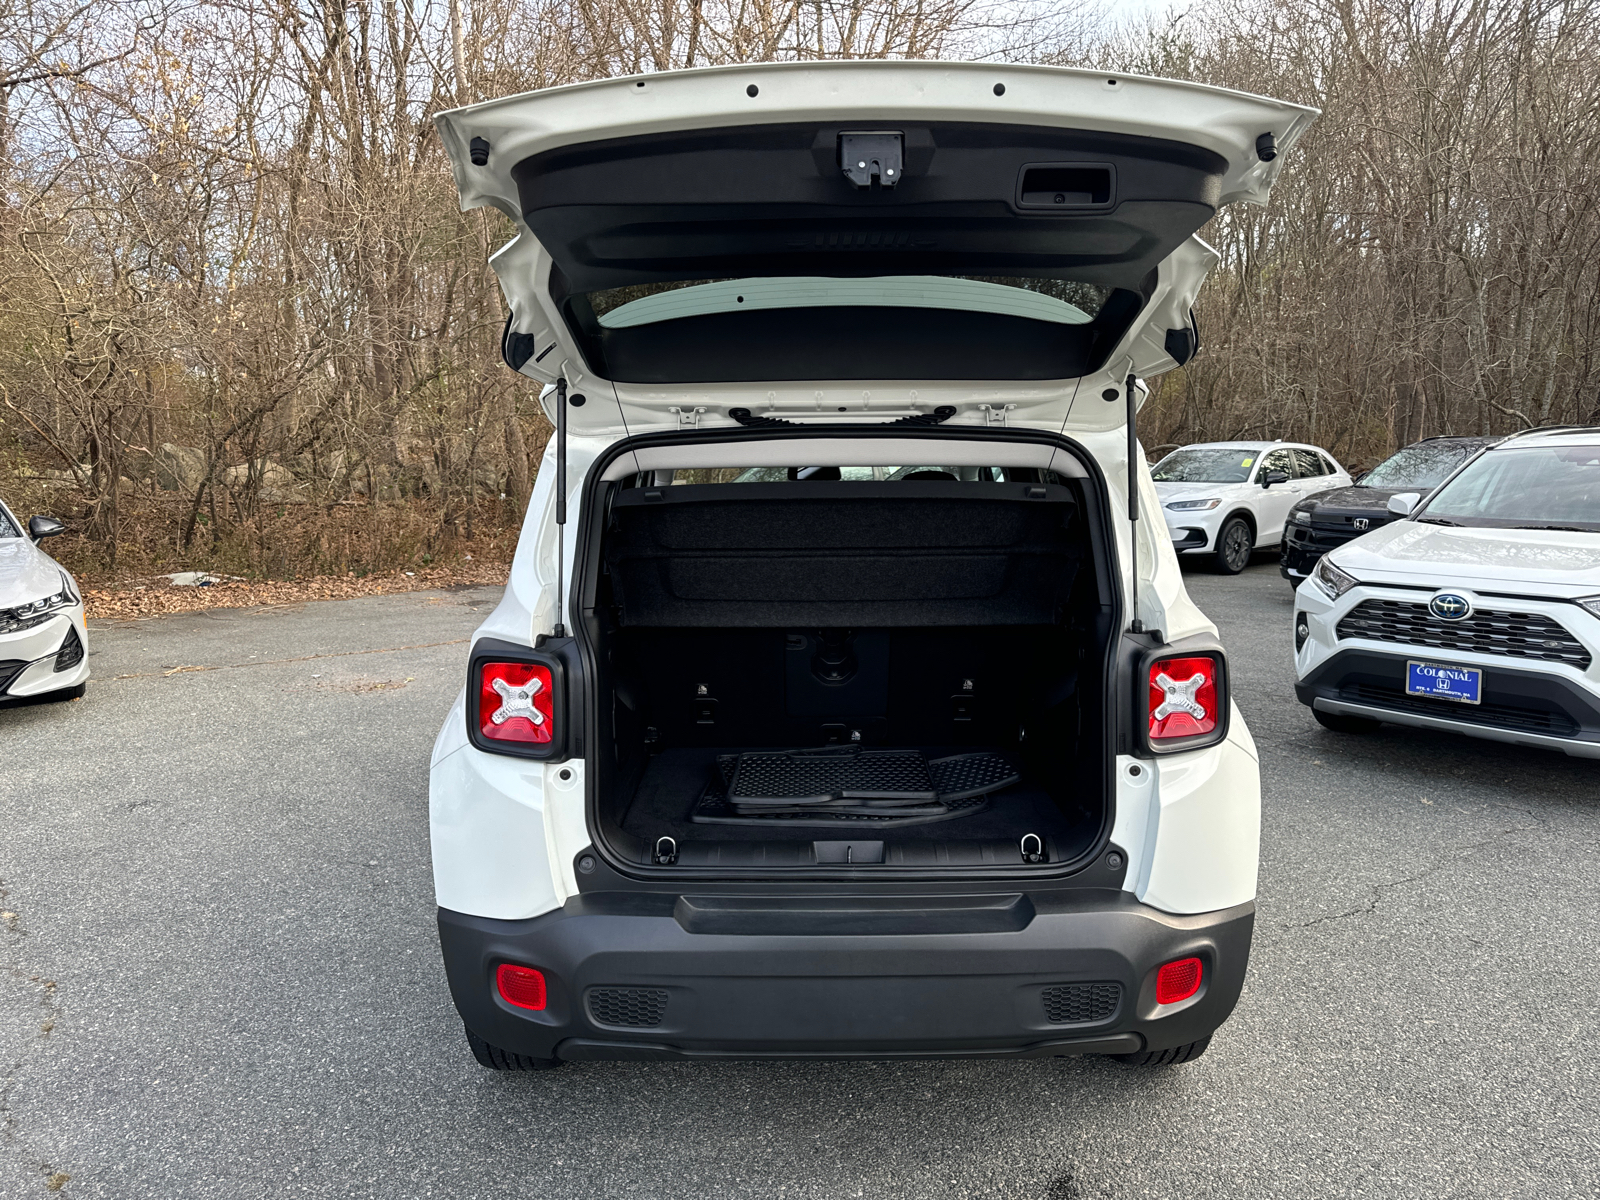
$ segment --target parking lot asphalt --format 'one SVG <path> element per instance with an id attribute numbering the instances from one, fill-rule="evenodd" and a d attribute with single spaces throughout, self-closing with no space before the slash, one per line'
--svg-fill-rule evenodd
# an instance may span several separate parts
<path id="1" fill-rule="evenodd" d="M 1600 1195 L 1600 818 L 1600 763 L 1397 727 L 1359 738 L 1324 732 L 1292 697 L 1289 587 L 1263 562 L 1235 579 L 1190 572 L 1190 591 L 1223 630 L 1238 700 L 1260 748 L 1265 801 L 1262 874 L 1254 956 L 1240 1008 L 1196 1063 L 1146 1070 L 1101 1060 L 578 1064 L 532 1076 L 484 1072 L 469 1057 L 438 960 L 427 841 L 426 768 L 431 743 L 464 672 L 465 639 L 497 599 L 494 589 L 412 594 L 91 626 L 93 681 L 83 701 L 0 709 L 0 1195 L 110 1197 L 1019 1197 L 1552 1197 Z"/>

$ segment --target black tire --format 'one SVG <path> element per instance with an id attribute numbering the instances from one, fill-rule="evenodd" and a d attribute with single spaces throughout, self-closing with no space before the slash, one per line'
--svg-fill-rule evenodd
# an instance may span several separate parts
<path id="1" fill-rule="evenodd" d="M 1317 722 L 1325 728 L 1335 732 L 1346 734 L 1365 734 L 1374 732 L 1381 727 L 1382 722 L 1375 719 L 1353 715 L 1329 713 L 1313 708 L 1312 714 Z"/>
<path id="2" fill-rule="evenodd" d="M 1255 535 L 1250 523 L 1244 517 L 1234 516 L 1224 522 L 1219 532 L 1212 558 L 1215 570 L 1220 574 L 1237 575 L 1248 565 L 1254 549 Z"/>
<path id="3" fill-rule="evenodd" d="M 530 1057 L 506 1051 L 488 1043 L 467 1029 L 466 1037 L 473 1054 L 478 1063 L 487 1069 L 501 1071 L 537 1071 L 554 1069 L 563 1065 L 561 1060 Z"/>
<path id="4" fill-rule="evenodd" d="M 1185 1045 L 1159 1050 L 1114 1056 L 1118 1061 L 1135 1066 L 1168 1066 L 1190 1062 L 1204 1054 L 1211 1040 L 1211 1035 L 1207 1036 Z"/>

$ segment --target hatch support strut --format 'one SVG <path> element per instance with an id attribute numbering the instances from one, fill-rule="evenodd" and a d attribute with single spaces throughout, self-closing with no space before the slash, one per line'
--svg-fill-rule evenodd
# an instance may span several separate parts
<path id="1" fill-rule="evenodd" d="M 1132 633 L 1141 634 L 1145 632 L 1144 624 L 1138 614 L 1138 575 L 1139 571 L 1138 550 L 1139 511 L 1138 494 L 1138 479 L 1136 465 L 1138 451 L 1136 425 L 1135 374 L 1129 373 L 1125 380 L 1126 421 L 1127 429 L 1127 483 L 1131 554 L 1130 559 L 1131 599 L 1132 619 L 1129 628 Z"/>
<path id="2" fill-rule="evenodd" d="M 555 387 L 556 429 L 556 497 L 555 518 L 557 529 L 557 581 L 553 635 L 556 639 L 566 637 L 563 621 L 564 578 L 565 557 L 564 552 L 564 529 L 567 518 L 567 383 L 564 374 L 557 379 Z"/>

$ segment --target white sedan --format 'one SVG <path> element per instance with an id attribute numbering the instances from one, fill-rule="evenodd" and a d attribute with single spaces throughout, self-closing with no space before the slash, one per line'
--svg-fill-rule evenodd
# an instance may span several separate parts
<path id="1" fill-rule="evenodd" d="M 39 540 L 65 531 L 62 523 L 48 516 L 34 516 L 25 528 L 4 504 L 0 504 L 0 701 L 51 695 L 64 699 L 83 695 L 90 671 L 87 657 L 85 611 L 80 591 L 69 572 L 38 547 Z"/>
<path id="2" fill-rule="evenodd" d="M 1255 549 L 1279 546 L 1289 510 L 1309 495 L 1353 484 L 1351 476 L 1325 449 L 1298 443 L 1237 441 L 1192 445 L 1173 451 L 1151 470 L 1175 551 L 1207 553 L 1220 573 L 1235 574 L 1244 569 Z"/>

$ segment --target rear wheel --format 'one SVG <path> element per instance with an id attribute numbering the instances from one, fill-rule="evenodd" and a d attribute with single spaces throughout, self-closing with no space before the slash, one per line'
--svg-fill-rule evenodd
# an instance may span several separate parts
<path id="1" fill-rule="evenodd" d="M 1329 713 L 1313 708 L 1313 716 L 1318 723 L 1329 730 L 1346 734 L 1363 734 L 1373 732 L 1380 728 L 1382 722 L 1375 719 L 1353 715 Z"/>
<path id="2" fill-rule="evenodd" d="M 1191 1061 L 1201 1056 L 1209 1045 L 1212 1036 L 1208 1036 L 1181 1046 L 1164 1049 L 1115 1056 L 1117 1060 L 1130 1065 L 1141 1066 L 1157 1066 L 1176 1065 Z"/>
<path id="3" fill-rule="evenodd" d="M 1254 546 L 1254 534 L 1248 522 L 1242 517 L 1235 516 L 1228 519 L 1219 532 L 1213 557 L 1214 566 L 1219 573 L 1231 575 L 1238 574 L 1248 565 Z"/>
<path id="4" fill-rule="evenodd" d="M 561 1060 L 530 1057 L 503 1050 L 488 1043 L 467 1029 L 466 1037 L 473 1054 L 480 1065 L 488 1069 L 502 1071 L 533 1071 L 554 1069 L 562 1065 Z"/>

